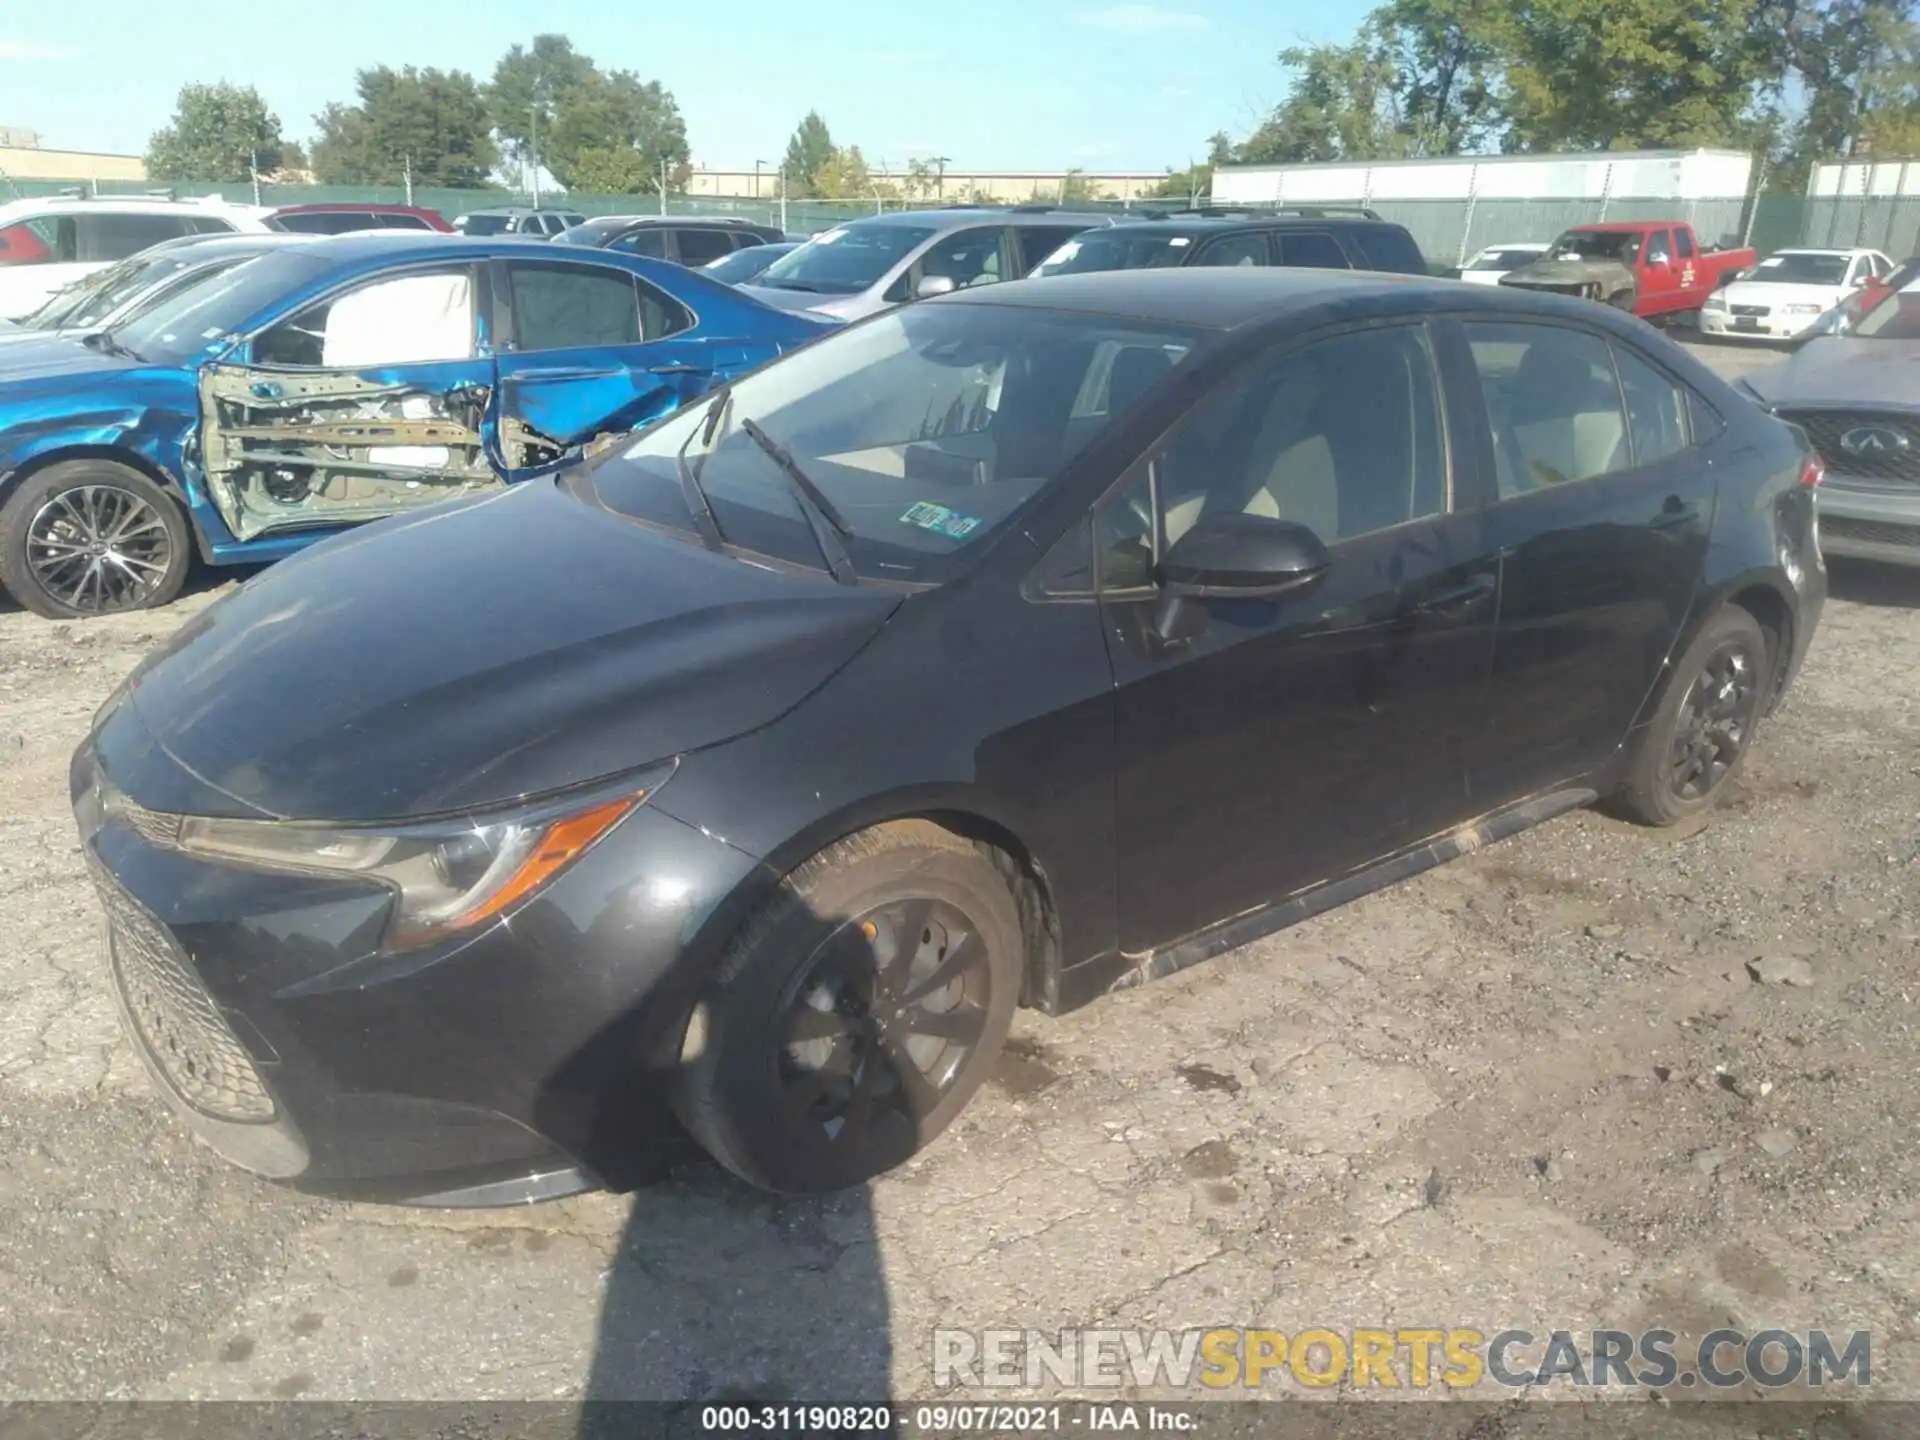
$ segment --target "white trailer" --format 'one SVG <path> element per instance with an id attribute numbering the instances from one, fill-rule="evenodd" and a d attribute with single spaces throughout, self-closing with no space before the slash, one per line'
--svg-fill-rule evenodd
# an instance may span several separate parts
<path id="1" fill-rule="evenodd" d="M 1735 230 L 1749 189 L 1753 160 L 1744 152 L 1702 149 L 1579 153 L 1520 156 L 1466 156 L 1400 161 L 1287 165 L 1228 165 L 1214 170 L 1211 196 L 1213 205 L 1347 204 L 1368 206 L 1408 226 L 1432 260 L 1458 262 L 1481 244 L 1549 240 L 1568 225 L 1593 221 L 1666 218 L 1687 220 L 1711 240 Z"/>

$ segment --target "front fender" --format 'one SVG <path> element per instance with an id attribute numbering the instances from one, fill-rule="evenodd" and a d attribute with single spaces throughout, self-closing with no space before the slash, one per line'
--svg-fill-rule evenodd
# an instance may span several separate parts
<path id="1" fill-rule="evenodd" d="M 0 407 L 0 502 L 21 475 L 67 457 L 122 455 L 179 494 L 184 503 L 189 500 L 185 451 L 198 422 L 191 389 L 172 384 L 148 386 L 130 382 L 92 393 L 19 399 Z"/>

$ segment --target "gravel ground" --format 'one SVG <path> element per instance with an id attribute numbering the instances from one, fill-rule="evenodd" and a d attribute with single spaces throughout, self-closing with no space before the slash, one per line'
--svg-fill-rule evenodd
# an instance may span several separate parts
<path id="1" fill-rule="evenodd" d="M 1651 833 L 1582 812 L 1160 984 L 1053 1021 L 1024 1015 L 992 1084 L 934 1151 L 863 1193 L 816 1202 L 767 1198 L 693 1158 L 655 1188 L 514 1211 L 454 1214 L 317 1203 L 251 1180 L 195 1147 L 155 1098 L 117 1030 L 64 794 L 64 766 L 93 709 L 138 656 L 211 598 L 204 590 L 163 613 L 66 626 L 0 610 L 0 1399 L 709 1397 L 727 1393 L 927 1396 L 933 1327 L 1470 1325 L 1478 1328 L 1871 1329 L 1877 1393 L 1920 1395 L 1920 1203 L 1910 1120 L 1920 988 L 1920 573 L 1836 571 L 1835 596 L 1803 677 L 1717 820 L 1693 832 Z M 1708 350 L 1729 373 L 1768 358 Z"/>

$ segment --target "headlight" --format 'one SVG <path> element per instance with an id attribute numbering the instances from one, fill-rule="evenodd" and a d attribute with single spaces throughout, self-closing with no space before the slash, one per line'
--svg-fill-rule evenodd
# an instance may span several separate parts
<path id="1" fill-rule="evenodd" d="M 395 907 L 381 948 L 391 951 L 410 948 L 473 928 L 498 917 L 542 888 L 644 803 L 674 772 L 671 762 L 615 784 L 569 794 L 504 814 L 464 816 L 405 826 L 322 825 L 304 822 L 182 817 L 176 844 L 189 853 L 268 870 L 369 878 L 394 891 Z"/>
<path id="2" fill-rule="evenodd" d="M 1727 302 L 1723 293 L 1716 292 L 1708 297 L 1703 305 L 1702 309 L 1721 310 L 1726 308 Z"/>

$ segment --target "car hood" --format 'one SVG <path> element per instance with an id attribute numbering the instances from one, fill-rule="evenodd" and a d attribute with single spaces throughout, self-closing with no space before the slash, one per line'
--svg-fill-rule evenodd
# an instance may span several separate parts
<path id="1" fill-rule="evenodd" d="M 746 563 L 609 514 L 552 477 L 353 531 L 276 565 L 204 612 L 134 673 L 129 701 L 152 740 L 198 782 L 156 780 L 154 789 L 193 790 L 220 813 L 329 820 L 387 819 L 491 807 L 618 773 L 735 736 L 776 720 L 852 658 L 899 603 L 899 593 Z M 149 808 L 165 808 L 165 795 L 143 798 L 138 775 L 115 782 Z"/>
<path id="2" fill-rule="evenodd" d="M 1555 285 L 1580 283 L 1604 277 L 1614 277 L 1631 274 L 1631 270 L 1616 260 L 1548 259 L 1536 262 L 1507 273 L 1501 283 L 1512 285 Z"/>
<path id="3" fill-rule="evenodd" d="M 843 321 L 862 317 L 878 307 L 866 291 L 850 295 L 788 289 L 745 282 L 735 288 L 759 302 L 782 311 L 805 314 L 815 320 Z"/>
<path id="4" fill-rule="evenodd" d="M 1770 404 L 1785 409 L 1814 408 L 1877 408 L 1920 409 L 1920 340 L 1885 340 L 1824 336 L 1810 341 L 1787 362 L 1750 374 L 1744 382 Z"/>
<path id="5" fill-rule="evenodd" d="M 23 332 L 0 349 L 0 383 L 9 386 L 38 382 L 65 381 L 127 372 L 141 367 L 141 362 L 125 356 L 118 356 L 81 343 L 78 339 L 55 332 Z"/>

